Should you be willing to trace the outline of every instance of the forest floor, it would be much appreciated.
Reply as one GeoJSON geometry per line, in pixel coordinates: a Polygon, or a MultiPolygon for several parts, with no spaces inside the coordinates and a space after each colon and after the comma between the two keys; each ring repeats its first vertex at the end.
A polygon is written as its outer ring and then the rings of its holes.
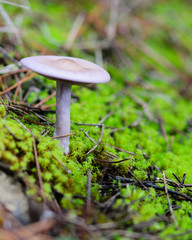
{"type": "Polygon", "coordinates": [[[192,72],[191,67],[192,45],[192,34],[191,1],[173,0],[169,1],[161,0],[98,0],[62,1],[56,0],[26,1],[0,1],[0,30],[1,34],[0,55],[0,225],[0,240],[35,240],[52,239],[61,240],[96,239],[100,240],[135,239],[157,240],[166,239],[192,239],[192,100],[192,72]],[[72,86],[70,151],[68,155],[64,155],[53,136],[56,118],[55,110],[56,104],[56,82],[40,76],[20,65],[20,59],[35,55],[56,55],[78,57],[97,63],[109,72],[112,80],[106,84],[72,86]]]}

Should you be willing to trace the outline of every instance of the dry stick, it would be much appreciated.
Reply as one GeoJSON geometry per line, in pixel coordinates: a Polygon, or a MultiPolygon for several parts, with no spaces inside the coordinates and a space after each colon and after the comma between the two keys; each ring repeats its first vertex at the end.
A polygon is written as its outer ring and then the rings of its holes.
{"type": "Polygon", "coordinates": [[[5,123],[3,125],[10,134],[11,135],[12,135],[14,139],[18,141],[22,141],[22,139],[20,139],[9,129],[5,123]]]}
{"type": "Polygon", "coordinates": [[[108,118],[115,113],[113,112],[111,112],[107,114],[104,118],[100,120],[98,124],[100,125],[108,118]]]}
{"type": "Polygon", "coordinates": [[[176,180],[180,183],[181,183],[181,180],[177,177],[175,173],[172,173],[176,180]]]}
{"type": "Polygon", "coordinates": [[[98,159],[95,159],[93,160],[98,161],[104,163],[118,163],[126,161],[132,159],[132,157],[131,157],[129,158],[128,158],[116,161],[106,161],[98,159]]]}
{"type": "Polygon", "coordinates": [[[144,189],[149,190],[136,176],[129,170],[128,169],[128,173],[130,173],[132,177],[136,179],[136,180],[144,189]]]}
{"type": "Polygon", "coordinates": [[[83,123],[79,123],[73,122],[73,124],[78,125],[91,126],[95,126],[102,127],[102,124],[91,124],[83,123]]]}
{"type": "Polygon", "coordinates": [[[159,172],[159,174],[160,172],[162,176],[163,175],[162,171],[155,165],[155,167],[159,172]]]}
{"type": "Polygon", "coordinates": [[[52,154],[50,155],[63,167],[68,174],[71,174],[72,173],[71,170],[70,170],[66,167],[63,165],[63,163],[52,154]]]}
{"type": "Polygon", "coordinates": [[[175,217],[171,203],[169,198],[168,191],[166,183],[165,173],[163,171],[163,176],[164,184],[165,192],[167,197],[168,205],[172,220],[173,220],[175,226],[177,226],[177,222],[175,217]]]}
{"type": "Polygon", "coordinates": [[[51,95],[44,99],[34,106],[35,107],[40,107],[43,103],[47,102],[47,101],[55,96],[56,96],[56,91],[51,94],[51,95]]]}
{"type": "Polygon", "coordinates": [[[71,133],[67,134],[60,136],[51,137],[52,139],[56,139],[66,137],[77,134],[75,133],[71,133]]]}
{"type": "MultiPolygon", "coordinates": [[[[104,153],[104,155],[108,156],[112,158],[119,158],[119,157],[115,155],[110,152],[105,150],[106,153],[109,153],[107,154],[104,153]]],[[[81,128],[81,129],[88,138],[95,144],[96,144],[96,141],[91,138],[88,134],[88,133],[85,132],[84,129],[81,128]]],[[[102,143],[102,142],[101,141],[101,143],[102,143]]]]}
{"type": "Polygon", "coordinates": [[[46,110],[47,108],[56,107],[56,103],[54,104],[53,104],[45,106],[40,107],[41,110],[46,110]]]}
{"type": "Polygon", "coordinates": [[[36,164],[37,171],[38,177],[40,188],[40,193],[43,200],[45,202],[46,199],[45,198],[43,183],[41,175],[41,171],[38,159],[37,150],[35,140],[34,138],[33,142],[34,156],[36,164]]]}
{"type": "Polygon", "coordinates": [[[91,207],[91,171],[92,170],[88,169],[87,174],[87,196],[86,209],[88,213],[91,207]]]}
{"type": "Polygon", "coordinates": [[[183,178],[180,184],[181,185],[183,185],[185,181],[186,177],[186,173],[184,173],[183,176],[183,178]]]}
{"type": "Polygon", "coordinates": [[[93,148],[89,150],[87,154],[86,153],[86,158],[87,158],[89,154],[95,150],[101,141],[103,137],[105,127],[103,123],[101,129],[101,134],[99,139],[93,148]]]}
{"type": "Polygon", "coordinates": [[[109,144],[109,146],[119,151],[124,152],[125,152],[131,155],[135,155],[136,153],[131,152],[120,148],[109,144]]]}
{"type": "Polygon", "coordinates": [[[15,88],[20,84],[21,84],[26,81],[30,79],[36,75],[36,73],[32,73],[32,74],[26,77],[25,77],[17,83],[8,88],[2,92],[0,93],[0,97],[1,96],[15,88]]]}
{"type": "Polygon", "coordinates": [[[44,135],[42,136],[45,136],[54,128],[56,124],[53,125],[53,126],[44,133],[43,134],[44,131],[44,130],[40,133],[44,135]]]}
{"type": "Polygon", "coordinates": [[[26,131],[27,131],[29,133],[30,133],[33,138],[37,138],[36,137],[24,124],[20,121],[18,121],[20,120],[15,117],[13,117],[26,131]]]}

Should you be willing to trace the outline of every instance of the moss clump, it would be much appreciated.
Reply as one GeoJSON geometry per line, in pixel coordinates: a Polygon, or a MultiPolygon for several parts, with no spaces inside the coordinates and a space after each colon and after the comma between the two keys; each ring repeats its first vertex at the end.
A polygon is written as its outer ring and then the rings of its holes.
{"type": "MultiPolygon", "coordinates": [[[[0,160],[10,165],[12,170],[18,172],[19,176],[24,176],[27,182],[34,183],[34,182],[38,183],[36,166],[34,156],[33,141],[36,141],[38,158],[40,164],[46,197],[51,198],[52,191],[61,195],[61,203],[64,208],[74,208],[78,203],[82,205],[82,201],[73,200],[73,195],[86,196],[86,173],[89,168],[93,171],[92,177],[95,181],[99,174],[100,176],[99,170],[92,165],[92,158],[89,156],[85,162],[82,161],[83,157],[88,149],[89,145],[85,148],[85,144],[79,147],[78,145],[80,154],[72,154],[68,156],[64,156],[58,146],[57,140],[53,140],[49,137],[40,136],[37,130],[32,131],[36,134],[36,140],[14,120],[6,120],[0,119],[0,160]],[[71,173],[67,172],[64,167],[55,160],[55,158],[62,162],[62,163],[71,173]],[[81,158],[81,162],[77,160],[81,158]]],[[[94,198],[98,199],[97,185],[93,185],[92,190],[94,198]]],[[[28,193],[34,193],[33,184],[29,184],[28,189],[28,193]]],[[[78,140],[82,135],[81,133],[80,136],[75,136],[78,140]]]]}

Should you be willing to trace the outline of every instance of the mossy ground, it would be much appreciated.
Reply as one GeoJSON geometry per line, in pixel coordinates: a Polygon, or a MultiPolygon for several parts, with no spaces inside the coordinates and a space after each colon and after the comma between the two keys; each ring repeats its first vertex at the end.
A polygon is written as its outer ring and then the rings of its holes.
{"type": "MultiPolygon", "coordinates": [[[[52,140],[53,129],[46,136],[42,136],[41,131],[50,127],[32,124],[22,120],[26,127],[31,130],[35,138],[28,132],[13,118],[14,114],[10,113],[4,120],[7,111],[1,104],[0,111],[0,161],[10,164],[12,170],[17,172],[27,183],[27,193],[31,195],[36,194],[35,184],[38,183],[37,172],[34,157],[33,141],[36,141],[38,155],[46,197],[51,201],[53,193],[57,194],[59,202],[64,209],[73,210],[81,216],[85,206],[87,179],[87,172],[90,168],[92,175],[92,198],[97,201],[103,202],[110,197],[110,191],[104,196],[100,190],[100,182],[107,164],[96,160],[107,161],[111,159],[104,154],[108,151],[118,157],[116,160],[131,158],[125,162],[108,164],[107,173],[122,176],[128,176],[129,169],[141,181],[162,176],[155,166],[164,171],[167,178],[175,181],[173,174],[174,172],[181,180],[185,172],[186,176],[185,183],[192,183],[191,167],[192,151],[192,136],[191,132],[192,116],[190,56],[192,52],[191,37],[191,20],[189,10],[191,2],[175,1],[158,1],[135,10],[128,17],[132,22],[126,20],[126,14],[122,14],[120,21],[116,42],[124,59],[120,64],[119,55],[114,54],[113,49],[103,51],[104,61],[104,67],[110,72],[111,78],[110,83],[87,87],[79,86],[73,86],[73,96],[71,108],[71,132],[77,133],[70,137],[70,152],[69,156],[64,156],[58,147],[57,140],[52,140]],[[101,126],[76,125],[76,123],[89,124],[97,124],[109,114],[108,118],[104,121],[105,127],[102,143],[86,158],[86,153],[95,145],[83,132],[87,132],[96,142],[101,136],[101,126]],[[72,173],[69,173],[54,159],[53,155],[63,163],[72,173]],[[117,150],[113,146],[135,153],[131,155],[126,152],[117,150]],[[130,34],[123,35],[122,29],[129,30],[130,34]],[[138,38],[138,43],[132,40],[138,38]],[[126,45],[128,40],[130,46],[126,45]]],[[[23,36],[26,45],[31,47],[30,54],[36,54],[41,50],[37,45],[61,55],[69,54],[78,57],[83,57],[94,61],[93,52],[80,50],[77,45],[68,52],[62,49],[62,43],[67,39],[67,33],[70,29],[78,9],[83,10],[79,5],[74,7],[73,12],[69,14],[68,10],[73,8],[69,2],[66,6],[47,0],[45,13],[40,7],[42,3],[38,1],[31,2],[32,11],[30,16],[24,16],[23,29],[29,28],[23,36]],[[34,17],[42,19],[41,25],[36,29],[34,17]],[[45,33],[48,25],[51,35],[49,39],[45,33]],[[63,23],[58,22],[62,16],[68,20],[63,23]],[[65,31],[59,32],[64,27],[65,31]]],[[[97,209],[93,220],[99,223],[116,220],[123,228],[127,227],[128,231],[132,231],[137,224],[162,216],[168,208],[166,195],[152,189],[148,191],[127,185],[126,189],[120,186],[121,198],[117,199],[112,208],[116,215],[104,214],[97,209]],[[131,204],[127,211],[128,219],[123,216],[120,210],[131,204]]],[[[191,218],[192,208],[190,202],[178,200],[170,197],[172,205],[177,205],[178,209],[174,211],[177,227],[172,222],[156,221],[141,231],[153,233],[164,239],[192,239],[192,233],[185,234],[182,238],[172,236],[191,230],[191,218]]],[[[33,83],[35,87],[41,83],[40,88],[41,92],[38,97],[33,93],[26,99],[28,103],[40,101],[49,95],[55,88],[55,83],[37,76],[33,83]]],[[[102,35],[97,34],[99,26],[87,20],[78,39],[85,41],[102,35]]],[[[85,4],[89,15],[93,14],[98,21],[102,7],[94,1],[85,4]]],[[[106,24],[106,20],[104,16],[100,21],[101,32],[106,24]]],[[[23,57],[28,55],[26,48],[22,47],[19,52],[23,57]]],[[[12,14],[17,16],[18,12],[10,6],[6,9],[12,14]]],[[[177,191],[192,195],[189,190],[183,188],[177,191]]],[[[55,103],[55,97],[47,102],[48,105],[55,103]]],[[[54,122],[55,114],[47,114],[54,122]]],[[[118,237],[113,239],[124,239],[118,237]]],[[[24,85],[29,86],[30,82],[24,85]]]]}

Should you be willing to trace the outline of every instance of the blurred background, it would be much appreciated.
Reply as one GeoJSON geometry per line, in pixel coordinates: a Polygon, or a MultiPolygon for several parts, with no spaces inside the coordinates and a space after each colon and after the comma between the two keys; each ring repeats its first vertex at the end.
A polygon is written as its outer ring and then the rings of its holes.
{"type": "Polygon", "coordinates": [[[19,60],[23,55],[42,54],[53,54],[80,56],[84,53],[87,58],[97,61],[96,62],[101,65],[105,62],[114,63],[122,67],[136,68],[138,63],[149,70],[149,74],[153,74],[157,69],[159,73],[169,76],[179,72],[179,76],[187,83],[191,74],[191,53],[192,45],[191,30],[192,20],[190,14],[191,1],[172,0],[168,2],[163,0],[96,0],[86,1],[82,0],[78,1],[71,0],[59,1],[44,0],[39,1],[21,0],[14,1],[0,1],[0,20],[1,46],[7,50],[12,50],[12,54],[19,60]],[[137,57],[137,63],[133,62],[137,57]]]}

